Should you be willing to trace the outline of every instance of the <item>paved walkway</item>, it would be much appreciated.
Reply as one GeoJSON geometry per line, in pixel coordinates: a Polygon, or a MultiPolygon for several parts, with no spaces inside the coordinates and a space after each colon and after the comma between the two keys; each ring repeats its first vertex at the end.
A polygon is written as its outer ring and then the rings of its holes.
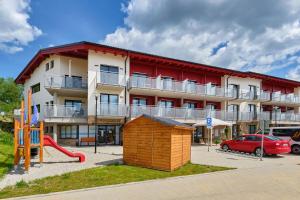
{"type": "Polygon", "coordinates": [[[4,187],[9,185],[13,185],[19,181],[23,180],[28,181],[49,176],[59,175],[67,172],[76,171],[84,169],[108,164],[121,161],[122,157],[122,148],[119,146],[99,146],[98,149],[98,153],[94,155],[94,147],[84,147],[80,148],[72,147],[67,147],[65,148],[73,152],[80,152],[84,153],[86,157],[86,161],[83,163],[79,163],[77,158],[71,158],[51,147],[45,147],[44,156],[44,162],[42,166],[40,166],[37,159],[34,159],[30,168],[29,173],[25,173],[22,166],[16,170],[13,170],[3,178],[0,182],[0,189],[4,187]]]}
{"type": "Polygon", "coordinates": [[[298,200],[300,193],[300,166],[288,166],[284,165],[270,168],[249,168],[227,171],[184,177],[173,178],[160,180],[105,187],[101,187],[92,189],[72,191],[32,197],[25,199],[46,200],[56,200],[65,199],[80,200],[78,199],[111,200],[125,199],[136,200],[150,200],[154,199],[173,200],[177,199],[192,200],[249,200],[298,200]]]}
{"type": "MultiPolygon", "coordinates": [[[[22,198],[25,199],[86,199],[129,199],[133,200],[138,199],[167,199],[165,200],[175,199],[228,200],[236,199],[251,200],[264,200],[273,199],[286,200],[300,199],[300,156],[288,155],[264,158],[262,162],[254,156],[241,154],[233,154],[217,151],[214,146],[209,153],[206,147],[202,146],[192,146],[192,162],[202,164],[235,167],[239,168],[234,170],[189,176],[142,182],[80,190],[49,194],[22,198]]],[[[107,149],[102,147],[102,160],[107,154],[109,159],[120,158],[121,147],[109,147],[107,149]],[[115,156],[112,156],[112,151],[117,152],[115,156]]],[[[93,156],[92,149],[87,149],[93,156]]]]}

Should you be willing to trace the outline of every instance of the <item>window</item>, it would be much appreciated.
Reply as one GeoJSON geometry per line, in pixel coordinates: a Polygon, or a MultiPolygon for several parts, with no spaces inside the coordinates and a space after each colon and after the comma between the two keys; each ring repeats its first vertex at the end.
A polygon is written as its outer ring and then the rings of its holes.
{"type": "Polygon", "coordinates": [[[49,69],[49,63],[46,63],[45,68],[47,72],[49,69]]]}
{"type": "MultiPolygon", "coordinates": [[[[36,106],[38,110],[38,113],[40,113],[40,104],[37,104],[36,106]]],[[[31,106],[31,113],[35,112],[34,111],[34,106],[31,106]]]]}
{"type": "Polygon", "coordinates": [[[165,100],[161,100],[159,103],[160,107],[167,108],[172,108],[173,106],[173,101],[165,100]]]}
{"type": "Polygon", "coordinates": [[[191,80],[187,80],[187,91],[190,92],[196,92],[196,87],[197,81],[191,80]]]}
{"type": "Polygon", "coordinates": [[[143,98],[134,98],[133,101],[133,105],[140,106],[146,106],[147,104],[147,100],[143,98]]]}
{"type": "Polygon", "coordinates": [[[252,99],[257,99],[257,87],[253,85],[249,85],[250,97],[252,99]]]}
{"type": "Polygon", "coordinates": [[[102,94],[104,93],[100,94],[100,103],[103,104],[118,104],[118,95],[110,94],[102,94]]]}
{"type": "Polygon", "coordinates": [[[65,87],[68,88],[82,88],[82,77],[78,76],[73,76],[65,75],[65,87]]]}
{"type": "Polygon", "coordinates": [[[163,77],[161,78],[162,84],[162,88],[168,90],[172,90],[173,88],[173,78],[169,77],[163,77]]]}
{"type": "Polygon", "coordinates": [[[228,87],[230,93],[232,90],[233,96],[233,97],[238,98],[239,96],[239,85],[233,84],[229,84],[228,87]]]}
{"type": "Polygon", "coordinates": [[[105,65],[101,65],[100,68],[101,73],[100,74],[100,79],[101,83],[117,85],[119,84],[119,68],[114,66],[105,65]]]}
{"type": "Polygon", "coordinates": [[[77,125],[63,125],[65,126],[60,126],[60,138],[63,139],[74,139],[78,138],[79,132],[79,126],[77,125]]]}
{"type": "Polygon", "coordinates": [[[197,103],[190,102],[186,102],[184,105],[184,107],[188,108],[189,109],[196,109],[197,107],[197,103]]]}
{"type": "Polygon", "coordinates": [[[248,112],[256,112],[257,110],[256,109],[256,105],[254,104],[248,104],[248,112]]]}
{"type": "Polygon", "coordinates": [[[32,94],[36,93],[40,91],[40,83],[38,83],[36,84],[32,86],[31,85],[32,94]]]}
{"type": "Polygon", "coordinates": [[[66,115],[79,116],[84,115],[84,111],[82,107],[82,102],[79,100],[65,100],[65,113],[66,115]]]}
{"type": "Polygon", "coordinates": [[[214,104],[207,104],[206,107],[207,110],[212,110],[210,111],[216,110],[216,105],[214,104]]]}
{"type": "Polygon", "coordinates": [[[50,69],[54,68],[54,60],[51,60],[50,65],[50,69]]]}
{"type": "Polygon", "coordinates": [[[107,115],[118,115],[123,114],[119,112],[122,112],[118,105],[118,95],[110,94],[100,94],[100,114],[107,115]]]}
{"type": "Polygon", "coordinates": [[[133,79],[132,83],[134,87],[151,87],[151,83],[152,82],[148,81],[148,76],[146,74],[140,73],[133,73],[132,76],[132,81],[133,79]]]}
{"type": "Polygon", "coordinates": [[[292,136],[298,133],[298,134],[300,133],[300,129],[279,129],[275,128],[277,129],[273,129],[273,135],[277,137],[294,137],[292,136]]]}
{"type": "Polygon", "coordinates": [[[255,134],[255,133],[257,129],[256,130],[256,125],[250,125],[248,126],[249,134],[255,134]]]}

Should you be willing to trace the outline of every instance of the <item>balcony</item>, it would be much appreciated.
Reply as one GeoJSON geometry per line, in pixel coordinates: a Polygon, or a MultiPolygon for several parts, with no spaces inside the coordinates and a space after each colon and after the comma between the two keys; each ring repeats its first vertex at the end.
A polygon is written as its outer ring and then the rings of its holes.
{"type": "Polygon", "coordinates": [[[124,104],[114,104],[98,103],[97,108],[97,114],[99,117],[114,118],[123,118],[127,116],[128,116],[128,106],[127,106],[124,104]]]}
{"type": "Polygon", "coordinates": [[[168,108],[156,106],[138,106],[132,105],[130,110],[131,118],[134,118],[138,116],[143,114],[147,114],[152,116],[169,118],[172,119],[182,122],[187,123],[197,123],[197,121],[205,119],[209,116],[215,118],[220,119],[226,121],[235,121],[238,113],[225,111],[215,110],[213,111],[201,109],[176,108],[168,108]]]}
{"type": "Polygon", "coordinates": [[[102,89],[116,90],[120,91],[123,90],[126,84],[125,76],[124,74],[109,72],[100,71],[100,69],[97,73],[96,78],[97,88],[102,89]]]}
{"type": "Polygon", "coordinates": [[[256,101],[261,102],[270,101],[270,93],[263,91],[261,91],[257,93],[254,92],[249,90],[240,90],[237,100],[238,101],[256,101]]]}
{"type": "Polygon", "coordinates": [[[282,94],[278,92],[273,92],[271,95],[271,100],[268,102],[264,102],[265,105],[270,105],[287,106],[285,105],[292,106],[299,106],[300,104],[300,97],[293,94],[294,93],[286,94],[282,94]]]}
{"type": "Polygon", "coordinates": [[[65,122],[63,123],[70,122],[74,122],[78,123],[83,122],[87,122],[87,110],[86,106],[79,106],[81,107],[76,106],[56,105],[45,105],[44,110],[44,118],[46,122],[59,122],[57,123],[65,122]]]}
{"type": "Polygon", "coordinates": [[[87,79],[85,78],[80,77],[64,76],[48,76],[45,81],[44,86],[52,96],[55,92],[59,95],[65,96],[84,97],[87,95],[87,79]]]}
{"type": "Polygon", "coordinates": [[[129,81],[129,85],[130,93],[138,95],[153,95],[165,97],[180,98],[182,97],[190,99],[201,100],[205,99],[208,100],[228,100],[234,98],[233,92],[226,89],[222,87],[214,86],[210,84],[202,85],[185,81],[164,80],[160,77],[155,78],[132,76],[129,81]]]}

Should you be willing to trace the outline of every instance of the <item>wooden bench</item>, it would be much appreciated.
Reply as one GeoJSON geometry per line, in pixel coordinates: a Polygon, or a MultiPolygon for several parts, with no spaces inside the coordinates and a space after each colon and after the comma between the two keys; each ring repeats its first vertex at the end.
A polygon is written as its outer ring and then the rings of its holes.
{"type": "Polygon", "coordinates": [[[96,143],[95,142],[95,138],[93,137],[82,137],[80,140],[80,147],[82,143],[83,142],[87,143],[88,146],[90,142],[96,143]]]}

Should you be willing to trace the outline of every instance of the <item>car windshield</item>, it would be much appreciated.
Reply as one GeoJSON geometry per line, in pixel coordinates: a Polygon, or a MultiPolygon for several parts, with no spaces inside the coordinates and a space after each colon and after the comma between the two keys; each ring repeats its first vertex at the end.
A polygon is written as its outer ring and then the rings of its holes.
{"type": "Polygon", "coordinates": [[[270,140],[275,141],[281,140],[282,139],[272,136],[266,136],[264,137],[270,140]]]}

